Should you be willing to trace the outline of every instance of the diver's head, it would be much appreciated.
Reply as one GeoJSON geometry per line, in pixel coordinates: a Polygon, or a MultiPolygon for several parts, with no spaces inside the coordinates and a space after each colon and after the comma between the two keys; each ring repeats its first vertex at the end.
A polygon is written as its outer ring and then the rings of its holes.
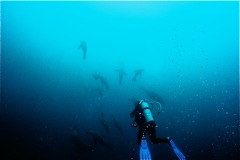
{"type": "Polygon", "coordinates": [[[147,99],[142,99],[136,102],[137,103],[140,105],[143,103],[147,103],[146,100],[147,99]]]}
{"type": "Polygon", "coordinates": [[[135,102],[135,108],[136,108],[139,107],[137,108],[141,107],[140,101],[141,100],[135,102]]]}
{"type": "Polygon", "coordinates": [[[145,99],[140,100],[136,101],[135,106],[136,107],[142,108],[142,105],[147,106],[145,105],[149,105],[148,104],[145,99]]]}

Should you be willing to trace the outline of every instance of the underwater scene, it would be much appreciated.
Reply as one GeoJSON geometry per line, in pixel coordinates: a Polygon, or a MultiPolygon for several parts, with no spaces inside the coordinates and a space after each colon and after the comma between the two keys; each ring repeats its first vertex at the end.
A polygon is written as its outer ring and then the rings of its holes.
{"type": "Polygon", "coordinates": [[[239,1],[226,2],[192,1],[101,1],[59,1],[39,2],[24,1],[18,2],[2,1],[1,6],[1,95],[0,118],[0,160],[16,159],[25,160],[161,160],[240,160],[239,103],[239,1]]]}

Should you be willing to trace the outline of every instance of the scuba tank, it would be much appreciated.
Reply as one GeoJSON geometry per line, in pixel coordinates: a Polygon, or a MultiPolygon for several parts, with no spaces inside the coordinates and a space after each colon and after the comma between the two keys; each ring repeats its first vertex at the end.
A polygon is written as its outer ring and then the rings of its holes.
{"type": "Polygon", "coordinates": [[[150,108],[148,104],[148,103],[143,100],[142,100],[138,103],[140,104],[143,111],[143,114],[147,123],[151,121],[154,121],[150,108]]]}

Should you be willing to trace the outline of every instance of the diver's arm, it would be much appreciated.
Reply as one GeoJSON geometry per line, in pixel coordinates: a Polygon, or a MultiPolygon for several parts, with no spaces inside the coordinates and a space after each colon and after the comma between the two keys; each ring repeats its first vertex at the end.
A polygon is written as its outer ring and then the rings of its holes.
{"type": "Polygon", "coordinates": [[[130,117],[133,118],[137,112],[137,109],[136,108],[131,112],[130,117]]]}
{"type": "Polygon", "coordinates": [[[139,105],[135,105],[135,107],[133,111],[131,112],[130,117],[133,118],[137,113],[141,112],[141,107],[139,105]]]}

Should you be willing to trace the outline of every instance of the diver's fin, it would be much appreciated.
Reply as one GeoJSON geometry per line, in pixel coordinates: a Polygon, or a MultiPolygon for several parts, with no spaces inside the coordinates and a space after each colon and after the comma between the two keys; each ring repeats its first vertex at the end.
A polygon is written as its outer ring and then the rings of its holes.
{"type": "Polygon", "coordinates": [[[186,159],[183,153],[178,149],[173,141],[174,140],[170,140],[170,143],[174,152],[179,159],[180,160],[186,160],[186,159]]]}
{"type": "Polygon", "coordinates": [[[148,147],[147,142],[143,137],[141,141],[140,152],[140,160],[152,160],[151,157],[151,155],[148,147]]]}

